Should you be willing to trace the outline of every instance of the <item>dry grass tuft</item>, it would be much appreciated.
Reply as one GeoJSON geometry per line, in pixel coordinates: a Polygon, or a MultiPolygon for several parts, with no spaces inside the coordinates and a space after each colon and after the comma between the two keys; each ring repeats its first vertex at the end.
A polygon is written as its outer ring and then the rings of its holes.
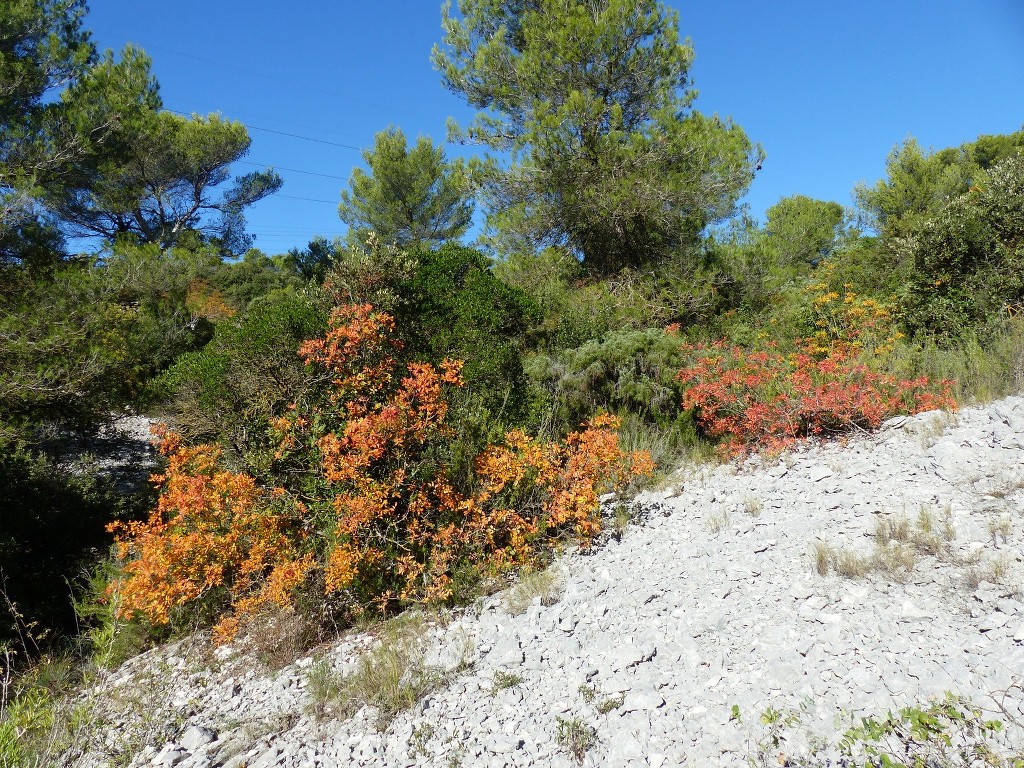
{"type": "Polygon", "coordinates": [[[516,584],[507,593],[505,599],[506,606],[510,614],[518,615],[526,611],[534,601],[538,601],[540,605],[549,606],[556,605],[561,598],[564,588],[564,579],[561,573],[555,568],[548,568],[543,570],[523,571],[519,576],[516,584]]]}
{"type": "Polygon", "coordinates": [[[371,707],[377,712],[377,729],[385,730],[397,714],[414,706],[424,695],[446,683],[469,666],[465,656],[452,670],[425,663],[427,648],[427,624],[422,615],[409,613],[388,621],[381,626],[376,643],[360,655],[354,670],[346,675],[339,674],[326,659],[316,662],[307,675],[307,686],[313,701],[313,710],[319,714],[334,714],[342,717],[350,716],[363,707],[371,707]]]}

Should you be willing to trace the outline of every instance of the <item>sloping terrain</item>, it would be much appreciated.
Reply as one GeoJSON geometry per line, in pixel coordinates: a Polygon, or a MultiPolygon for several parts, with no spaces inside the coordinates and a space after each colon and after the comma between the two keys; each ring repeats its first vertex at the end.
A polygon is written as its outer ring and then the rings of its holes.
{"type": "MultiPolygon", "coordinates": [[[[268,768],[272,766],[572,766],[578,757],[589,766],[742,765],[766,734],[758,716],[769,708],[801,714],[774,752],[797,755],[818,737],[834,741],[855,716],[878,713],[954,692],[1006,723],[1005,744],[1023,745],[1024,695],[1024,621],[1021,508],[1024,490],[1024,398],[1009,398],[984,408],[890,420],[880,433],[837,444],[802,448],[776,460],[680,469],[669,488],[636,499],[632,526],[590,553],[568,553],[554,566],[553,577],[527,579],[519,589],[490,597],[446,625],[406,621],[386,635],[392,661],[413,663],[403,682],[421,683],[426,695],[388,722],[371,706],[338,706],[362,684],[363,701],[385,692],[385,678],[367,678],[374,635],[353,634],[329,649],[269,673],[242,644],[210,652],[180,644],[148,653],[114,672],[92,699],[97,712],[105,712],[107,746],[134,744],[134,765],[268,768]]],[[[268,636],[263,648],[285,642],[268,636]]]]}

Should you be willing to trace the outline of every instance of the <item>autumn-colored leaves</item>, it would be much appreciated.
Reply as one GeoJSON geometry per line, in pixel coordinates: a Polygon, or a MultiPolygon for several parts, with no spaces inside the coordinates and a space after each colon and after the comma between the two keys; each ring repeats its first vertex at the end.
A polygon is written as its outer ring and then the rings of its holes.
{"type": "Polygon", "coordinates": [[[682,345],[692,362],[677,375],[684,387],[683,408],[692,409],[697,421],[706,434],[720,440],[720,449],[725,456],[736,456],[754,449],[776,454],[801,438],[833,436],[861,429],[876,429],[888,415],[914,413],[940,408],[955,409],[955,403],[950,392],[951,382],[932,382],[924,377],[905,379],[880,371],[893,352],[899,335],[890,309],[881,302],[860,298],[845,285],[842,295],[823,281],[806,288],[816,330],[810,336],[797,340],[787,352],[771,341],[757,352],[721,342],[709,345],[682,345]]]}
{"type": "Polygon", "coordinates": [[[164,625],[176,610],[202,599],[218,601],[223,616],[214,633],[221,640],[230,638],[240,622],[269,606],[290,606],[297,591],[319,584],[328,598],[353,611],[412,602],[444,602],[452,596],[455,573],[468,567],[483,575],[528,563],[555,536],[569,531],[586,543],[599,529],[598,496],[652,470],[647,454],[626,454],[619,448],[616,419],[599,415],[560,444],[539,441],[519,431],[510,432],[503,443],[486,449],[476,461],[476,480],[471,487],[457,488],[435,457],[448,436],[448,393],[461,385],[460,362],[412,363],[400,372],[392,317],[361,304],[337,308],[326,337],[304,343],[300,351],[312,374],[330,377],[325,396],[314,403],[296,403],[272,425],[279,488],[222,467],[216,446],[183,446],[173,434],[164,434],[161,449],[168,457],[168,470],[158,478],[161,500],[147,521],[114,526],[121,558],[125,563],[120,588],[124,613],[164,625]]]}
{"type": "MultiPolygon", "coordinates": [[[[243,621],[269,607],[291,607],[299,593],[315,595],[350,615],[418,602],[441,603],[454,598],[460,577],[496,575],[529,563],[551,543],[568,534],[587,545],[600,529],[599,496],[653,470],[648,454],[622,451],[615,417],[598,415],[557,444],[513,430],[478,455],[470,481],[452,479],[443,459],[454,432],[449,421],[450,394],[463,385],[459,361],[399,363],[402,351],[391,317],[366,305],[344,305],[335,310],[326,336],[303,343],[299,351],[316,386],[271,422],[269,467],[259,476],[226,469],[217,446],[185,446],[173,433],[162,434],[161,450],[168,458],[168,469],[155,479],[161,488],[159,502],[147,521],[113,526],[124,567],[119,584],[122,611],[162,625],[197,601],[221,616],[214,635],[228,640],[243,621]]],[[[868,365],[889,353],[890,318],[885,307],[820,290],[813,303],[818,331],[785,352],[771,343],[754,352],[726,344],[679,346],[691,361],[680,373],[683,409],[691,409],[705,434],[718,440],[726,456],[753,450],[779,451],[799,438],[873,428],[890,414],[953,406],[947,385],[897,378],[868,365]]]]}
{"type": "Polygon", "coordinates": [[[802,437],[827,437],[862,429],[876,429],[886,417],[899,413],[912,413],[955,406],[945,383],[935,388],[926,378],[907,380],[873,371],[847,352],[833,350],[820,359],[804,351],[785,354],[775,350],[751,353],[737,347],[722,344],[692,348],[695,362],[678,375],[686,387],[683,399],[683,408],[694,409],[699,425],[710,435],[721,439],[722,453],[731,457],[755,448],[776,454],[802,437]]]}

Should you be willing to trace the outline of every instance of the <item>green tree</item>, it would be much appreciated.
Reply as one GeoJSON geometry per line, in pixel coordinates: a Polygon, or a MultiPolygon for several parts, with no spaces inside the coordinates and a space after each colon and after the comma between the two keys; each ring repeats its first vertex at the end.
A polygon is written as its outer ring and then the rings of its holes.
{"type": "Polygon", "coordinates": [[[247,152],[250,140],[243,126],[214,116],[184,118],[163,111],[156,82],[150,72],[150,59],[139,49],[129,45],[117,59],[110,50],[99,58],[81,22],[87,8],[83,0],[5,0],[0,6],[0,257],[6,263],[26,261],[25,235],[33,244],[55,242],[42,234],[58,220],[74,233],[98,235],[110,239],[127,236],[137,241],[171,247],[186,230],[197,230],[218,241],[231,253],[243,253],[249,242],[244,235],[243,208],[278,189],[282,180],[270,170],[243,175],[225,189],[229,165],[247,152]]]}
{"type": "Polygon", "coordinates": [[[654,0],[459,0],[457,17],[448,1],[443,7],[444,47],[435,47],[433,59],[446,85],[483,111],[466,131],[452,131],[463,139],[511,154],[507,169],[493,159],[476,167],[476,178],[492,212],[488,222],[501,244],[514,243],[527,251],[543,245],[567,246],[592,269],[604,273],[651,259],[692,242],[707,224],[729,215],[751,179],[761,155],[738,126],[717,117],[708,117],[690,109],[696,94],[687,78],[694,50],[678,38],[678,16],[654,0]]]}
{"type": "Polygon", "coordinates": [[[64,162],[79,149],[63,128],[63,104],[47,97],[80,77],[95,60],[95,49],[81,24],[86,8],[84,0],[3,0],[0,4],[0,189],[10,189],[42,167],[64,162]]]}
{"type": "Polygon", "coordinates": [[[358,169],[352,171],[348,190],[342,191],[338,215],[350,227],[350,238],[362,245],[371,231],[384,242],[401,246],[435,246],[462,236],[471,224],[473,205],[467,194],[467,184],[462,161],[448,162],[441,148],[434,145],[429,138],[420,137],[413,148],[408,148],[405,135],[395,127],[376,134],[374,149],[362,152],[371,173],[358,169]]]}
{"type": "Polygon", "coordinates": [[[86,132],[95,121],[95,105],[111,101],[112,81],[125,82],[126,72],[134,86],[121,97],[135,100],[130,111],[115,103],[121,112],[134,112],[132,120],[121,121],[111,137],[93,151],[75,175],[44,184],[41,197],[45,205],[77,234],[99,235],[109,240],[126,237],[141,243],[153,243],[168,250],[188,231],[197,231],[219,243],[225,253],[242,254],[252,242],[244,233],[243,209],[279,189],[283,181],[271,170],[253,172],[235,178],[229,186],[230,165],[247,153],[251,141],[244,126],[216,115],[184,117],[161,109],[155,83],[149,75],[149,59],[140,50],[128,49],[119,64],[109,53],[69,90],[66,99],[81,131],[86,132]]]}
{"type": "Polygon", "coordinates": [[[1024,311],[1024,152],[1004,159],[984,173],[972,190],[955,198],[922,224],[912,235],[898,240],[894,246],[904,261],[913,264],[913,273],[906,287],[904,299],[906,320],[909,327],[949,340],[991,322],[1024,311]]]}
{"type": "Polygon", "coordinates": [[[768,247],[774,252],[776,263],[780,265],[813,265],[833,252],[847,234],[844,230],[845,215],[842,206],[834,202],[817,200],[801,195],[794,195],[782,199],[766,211],[765,231],[768,247]]]}
{"type": "Polygon", "coordinates": [[[983,135],[974,141],[937,151],[925,151],[912,137],[892,150],[886,162],[886,177],[870,187],[862,183],[855,186],[854,193],[864,223],[878,232],[897,236],[906,234],[924,219],[938,212],[953,199],[969,190],[982,173],[1000,161],[1024,149],[1024,129],[1011,134],[999,135],[983,135]]]}
{"type": "MultiPolygon", "coordinates": [[[[52,263],[53,252],[62,250],[62,240],[34,203],[32,193],[38,174],[53,171],[80,158],[84,149],[66,121],[64,105],[50,96],[84,73],[94,60],[96,51],[81,25],[86,6],[82,0],[3,0],[0,4],[0,265],[52,263]]],[[[101,135],[105,126],[97,126],[97,133],[101,135]]]]}

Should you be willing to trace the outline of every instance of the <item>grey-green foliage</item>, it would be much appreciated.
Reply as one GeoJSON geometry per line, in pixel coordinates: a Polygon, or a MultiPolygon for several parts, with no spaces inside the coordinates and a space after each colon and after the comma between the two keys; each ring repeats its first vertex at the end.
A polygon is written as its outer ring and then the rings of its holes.
{"type": "Polygon", "coordinates": [[[953,338],[972,328],[1022,311],[1024,300],[1024,156],[1023,152],[998,163],[988,171],[978,176],[971,191],[952,200],[909,235],[895,243],[894,249],[914,267],[905,295],[906,319],[911,328],[942,337],[953,338]]]}
{"type": "Polygon", "coordinates": [[[408,148],[406,138],[400,129],[391,128],[376,134],[374,148],[362,153],[370,172],[357,168],[352,171],[348,190],[342,190],[339,216],[350,228],[351,245],[364,245],[371,231],[384,243],[404,247],[435,246],[462,236],[471,224],[473,208],[462,161],[447,162],[443,150],[426,137],[420,137],[412,148],[408,148]]]}
{"type": "Polygon", "coordinates": [[[708,222],[727,216],[749,183],[760,154],[737,125],[716,116],[708,117],[690,109],[696,95],[687,75],[694,56],[691,45],[679,40],[677,14],[655,0],[459,0],[457,15],[448,2],[443,8],[444,45],[434,49],[434,62],[448,88],[463,95],[471,105],[483,110],[471,126],[455,134],[512,156],[507,167],[493,159],[475,165],[474,176],[490,208],[489,224],[499,249],[534,250],[537,245],[566,245],[591,269],[604,273],[650,261],[692,241],[708,222]]]}
{"type": "Polygon", "coordinates": [[[531,379],[544,393],[543,406],[550,411],[555,431],[573,429],[600,409],[615,412],[630,412],[648,423],[667,428],[675,426],[679,413],[680,392],[675,383],[675,376],[684,361],[679,353],[680,337],[657,327],[643,330],[611,332],[599,340],[591,340],[576,348],[566,349],[552,355],[536,355],[527,360],[526,367],[531,379]]]}

